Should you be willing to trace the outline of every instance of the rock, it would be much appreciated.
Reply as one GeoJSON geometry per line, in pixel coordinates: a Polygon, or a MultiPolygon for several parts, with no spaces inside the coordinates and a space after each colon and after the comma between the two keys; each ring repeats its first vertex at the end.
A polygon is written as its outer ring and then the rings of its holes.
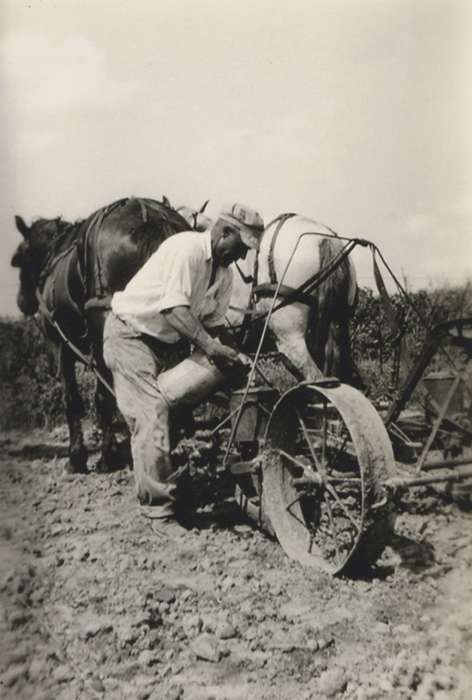
{"type": "Polygon", "coordinates": [[[378,688],[385,693],[389,694],[390,696],[393,692],[393,686],[389,679],[381,675],[378,679],[377,684],[378,682],[378,688]]]}
{"type": "Polygon", "coordinates": [[[27,623],[31,619],[31,615],[27,610],[16,608],[9,614],[8,619],[9,624],[12,629],[15,629],[27,623]]]}
{"type": "Polygon", "coordinates": [[[7,658],[8,665],[18,664],[26,662],[30,653],[28,647],[24,644],[20,644],[13,649],[8,653],[7,658]]]}
{"type": "Polygon", "coordinates": [[[220,639],[229,639],[233,638],[237,636],[237,631],[231,623],[227,622],[223,622],[218,624],[215,631],[216,636],[220,639]]]}
{"type": "Polygon", "coordinates": [[[236,582],[234,578],[230,576],[226,576],[221,583],[221,591],[226,592],[232,588],[236,585],[236,582]]]}
{"type": "Polygon", "coordinates": [[[178,685],[173,685],[164,689],[156,688],[150,695],[148,700],[181,700],[184,696],[184,690],[182,686],[178,685]]]}
{"type": "Polygon", "coordinates": [[[165,603],[170,604],[174,602],[176,598],[175,591],[169,588],[162,588],[154,593],[154,598],[161,603],[165,603]]]}
{"type": "Polygon", "coordinates": [[[87,560],[90,556],[90,552],[88,547],[87,546],[83,544],[79,544],[76,549],[74,553],[74,559],[77,561],[83,561],[87,560]]]}
{"type": "Polygon", "coordinates": [[[92,678],[89,683],[90,683],[90,685],[93,689],[94,690],[99,693],[104,693],[105,691],[105,687],[101,679],[97,677],[96,678],[92,678]]]}
{"type": "Polygon", "coordinates": [[[200,632],[202,628],[202,620],[198,614],[193,614],[184,616],[182,620],[182,627],[186,635],[189,637],[200,632]]]}
{"type": "Polygon", "coordinates": [[[299,646],[298,642],[293,635],[290,634],[281,630],[277,630],[271,637],[269,641],[266,645],[268,649],[275,651],[279,651],[284,653],[288,653],[294,650],[299,646]]]}
{"type": "Polygon", "coordinates": [[[27,671],[27,667],[22,664],[16,664],[8,668],[2,676],[1,675],[0,686],[11,687],[17,683],[21,679],[26,677],[27,671]]]}
{"type": "Polygon", "coordinates": [[[113,629],[113,625],[110,618],[102,617],[103,618],[87,619],[83,623],[80,630],[80,636],[86,640],[94,637],[100,632],[109,632],[113,629]]]}
{"type": "Polygon", "coordinates": [[[69,681],[73,679],[74,675],[73,671],[67,666],[63,664],[55,668],[52,674],[52,679],[59,683],[64,683],[69,681]]]}
{"type": "Polygon", "coordinates": [[[317,641],[319,650],[323,650],[334,644],[334,639],[333,637],[323,638],[325,637],[320,637],[317,641]]]}
{"type": "Polygon", "coordinates": [[[214,632],[219,624],[219,620],[216,616],[210,615],[202,615],[202,630],[205,632],[214,632]]]}
{"type": "Polygon", "coordinates": [[[332,698],[346,689],[348,681],[345,670],[333,668],[326,671],[319,677],[318,688],[320,694],[328,698],[332,698]]]}
{"type": "Polygon", "coordinates": [[[385,634],[389,632],[390,631],[390,627],[387,623],[378,621],[374,626],[374,631],[379,634],[385,634]]]}
{"type": "Polygon", "coordinates": [[[139,664],[143,667],[147,667],[151,665],[156,662],[156,656],[154,652],[150,650],[143,650],[139,655],[138,660],[139,664]]]}
{"type": "Polygon", "coordinates": [[[284,618],[288,620],[293,620],[300,617],[304,617],[313,607],[313,603],[303,603],[296,601],[291,601],[279,607],[279,617],[284,618]]]}
{"type": "Polygon", "coordinates": [[[43,659],[38,659],[34,658],[31,662],[29,666],[28,673],[29,679],[33,681],[39,678],[42,672],[45,668],[45,663],[43,659]]]}
{"type": "Polygon", "coordinates": [[[119,641],[123,644],[132,644],[139,638],[139,633],[137,629],[133,627],[129,624],[124,623],[118,627],[116,631],[119,641]]]}
{"type": "Polygon", "coordinates": [[[219,662],[221,655],[221,650],[219,646],[218,641],[214,636],[205,633],[198,636],[190,645],[192,650],[198,658],[206,660],[215,663],[219,662]]]}

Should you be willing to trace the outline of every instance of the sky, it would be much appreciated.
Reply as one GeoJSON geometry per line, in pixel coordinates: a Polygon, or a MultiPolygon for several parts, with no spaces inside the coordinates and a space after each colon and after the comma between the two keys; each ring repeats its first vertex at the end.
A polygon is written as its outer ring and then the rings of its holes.
{"type": "MultiPolygon", "coordinates": [[[[267,218],[292,210],[328,225],[342,235],[366,237],[376,243],[396,274],[412,289],[472,280],[472,12],[470,0],[167,0],[1,0],[0,13],[0,314],[18,314],[15,301],[19,273],[10,266],[11,255],[21,239],[14,225],[14,214],[21,214],[28,223],[36,217],[85,218],[97,208],[125,196],[167,197],[176,205],[198,206],[210,198],[209,213],[214,216],[226,202],[240,201],[258,209],[267,218]]],[[[354,255],[360,285],[372,285],[371,261],[364,250],[354,255]]]]}

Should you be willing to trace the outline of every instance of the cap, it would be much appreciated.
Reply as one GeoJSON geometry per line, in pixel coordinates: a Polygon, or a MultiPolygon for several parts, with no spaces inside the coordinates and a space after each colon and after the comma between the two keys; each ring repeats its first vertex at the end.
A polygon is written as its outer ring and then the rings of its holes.
{"type": "Polygon", "coordinates": [[[264,231],[264,221],[260,214],[255,210],[239,203],[235,203],[231,205],[223,208],[220,214],[220,217],[238,225],[240,232],[241,239],[245,245],[251,248],[258,248],[264,231]]]}

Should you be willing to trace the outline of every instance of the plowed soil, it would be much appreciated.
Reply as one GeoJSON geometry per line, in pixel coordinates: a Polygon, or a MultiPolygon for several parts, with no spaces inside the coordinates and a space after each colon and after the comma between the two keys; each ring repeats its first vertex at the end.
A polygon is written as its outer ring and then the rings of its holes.
{"type": "Polygon", "coordinates": [[[135,497],[132,471],[74,476],[65,474],[65,436],[60,431],[48,436],[4,436],[0,469],[0,600],[0,697],[39,700],[114,699],[191,700],[307,700],[311,698],[470,699],[472,692],[472,514],[434,490],[414,491],[402,505],[394,540],[373,571],[358,579],[335,578],[304,568],[288,559],[278,544],[251,527],[230,502],[203,511],[184,535],[161,533],[155,522],[142,517],[135,497]]]}

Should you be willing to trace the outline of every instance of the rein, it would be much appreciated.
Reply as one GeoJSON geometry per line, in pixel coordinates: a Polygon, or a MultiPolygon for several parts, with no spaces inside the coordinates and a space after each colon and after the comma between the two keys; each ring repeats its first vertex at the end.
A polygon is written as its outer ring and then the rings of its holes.
{"type": "Polygon", "coordinates": [[[101,374],[98,369],[92,356],[84,354],[66,335],[48,308],[38,288],[36,291],[36,296],[41,313],[46,320],[56,331],[67,346],[82,362],[86,366],[94,372],[98,379],[116,399],[115,392],[111,386],[101,374]]]}

